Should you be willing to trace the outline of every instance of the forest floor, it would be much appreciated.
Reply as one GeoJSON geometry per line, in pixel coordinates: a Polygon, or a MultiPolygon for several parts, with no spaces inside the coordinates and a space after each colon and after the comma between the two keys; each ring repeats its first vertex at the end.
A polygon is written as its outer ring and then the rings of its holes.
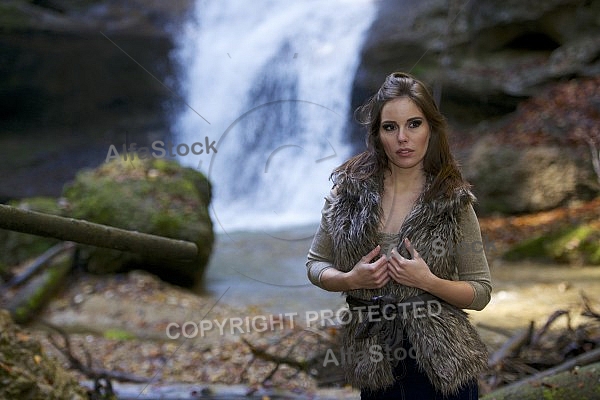
{"type": "MultiPolygon", "coordinates": [[[[317,388],[315,379],[303,372],[296,375],[294,368],[283,366],[265,382],[275,364],[261,360],[253,360],[253,354],[243,339],[258,346],[267,347],[286,355],[286,346],[277,348],[276,344],[292,330],[302,330],[304,325],[286,320],[272,321],[265,333],[248,328],[254,316],[266,315],[259,305],[247,304],[234,305],[221,301],[215,295],[201,295],[163,282],[144,272],[134,271],[124,275],[98,276],[82,274],[74,276],[64,290],[48,304],[41,315],[41,319],[69,331],[75,355],[85,360],[83,347],[89,352],[95,367],[124,372],[151,379],[152,384],[171,382],[205,385],[241,385],[251,392],[261,386],[276,387],[311,398],[358,398],[358,393],[347,388],[328,390],[317,388]],[[189,338],[170,339],[167,333],[168,323],[190,321],[187,331],[189,338]],[[231,324],[224,325],[222,333],[217,325],[235,319],[243,321],[240,329],[232,333],[231,324]]],[[[591,266],[573,266],[527,261],[512,263],[503,262],[499,255],[512,244],[542,232],[576,214],[599,215],[600,200],[574,207],[519,217],[502,218],[498,217],[481,218],[483,238],[494,241],[493,250],[488,254],[494,287],[491,303],[482,311],[469,314],[491,350],[498,348],[507,338],[497,330],[512,332],[525,327],[533,320],[540,327],[552,313],[559,309],[570,310],[572,325],[577,323],[581,309],[581,293],[585,292],[596,305],[600,300],[600,268],[591,266]]],[[[30,327],[43,344],[46,351],[64,361],[64,357],[48,342],[48,330],[37,323],[30,327]]],[[[308,342],[295,348],[292,356],[299,359],[310,356],[311,348],[308,342]]],[[[181,333],[181,329],[170,328],[170,334],[181,333]]]]}

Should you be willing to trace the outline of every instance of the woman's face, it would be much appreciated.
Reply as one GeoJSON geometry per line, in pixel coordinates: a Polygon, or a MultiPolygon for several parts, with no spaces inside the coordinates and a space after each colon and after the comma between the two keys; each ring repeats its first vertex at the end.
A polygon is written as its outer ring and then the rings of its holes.
{"type": "Polygon", "coordinates": [[[430,127],[424,115],[420,109],[413,101],[406,97],[401,97],[389,101],[383,106],[381,114],[381,123],[379,129],[379,136],[388,159],[390,163],[397,167],[402,169],[423,168],[423,161],[427,151],[430,134],[430,127]]]}

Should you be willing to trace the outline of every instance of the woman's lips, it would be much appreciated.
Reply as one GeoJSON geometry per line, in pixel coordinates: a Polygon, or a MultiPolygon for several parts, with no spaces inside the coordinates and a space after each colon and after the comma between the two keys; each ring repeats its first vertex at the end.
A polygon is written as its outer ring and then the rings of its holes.
{"type": "Polygon", "coordinates": [[[397,154],[404,157],[412,155],[412,153],[415,151],[411,149],[400,149],[395,153],[397,154]]]}

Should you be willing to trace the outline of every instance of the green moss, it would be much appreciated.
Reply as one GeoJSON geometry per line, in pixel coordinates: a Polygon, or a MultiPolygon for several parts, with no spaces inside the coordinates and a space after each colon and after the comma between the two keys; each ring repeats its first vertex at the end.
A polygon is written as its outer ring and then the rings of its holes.
{"type": "Polygon", "coordinates": [[[22,330],[12,322],[8,312],[0,309],[0,359],[4,368],[0,368],[0,399],[63,399],[82,400],[88,398],[85,389],[79,386],[76,377],[67,372],[59,363],[43,353],[40,343],[32,338],[27,332],[22,330]]]}
{"type": "Polygon", "coordinates": [[[26,323],[33,317],[35,312],[44,306],[48,299],[52,297],[60,286],[68,273],[71,269],[72,261],[69,255],[63,255],[54,261],[52,265],[43,271],[42,273],[26,283],[26,285],[16,297],[10,300],[7,308],[12,312],[14,320],[19,323],[26,323]]]}
{"type": "Polygon", "coordinates": [[[596,224],[583,224],[581,225],[567,227],[532,238],[515,245],[504,254],[503,258],[510,261],[519,261],[525,259],[538,259],[571,264],[585,264],[600,265],[600,227],[596,224]]]}
{"type": "Polygon", "coordinates": [[[132,333],[125,330],[119,329],[109,329],[103,332],[103,337],[110,340],[131,340],[136,339],[136,336],[132,333]]]}
{"type": "Polygon", "coordinates": [[[157,159],[153,164],[153,168],[154,168],[163,174],[167,175],[167,176],[176,174],[180,169],[177,164],[163,159],[157,159]]]}
{"type": "Polygon", "coordinates": [[[157,260],[143,260],[138,255],[119,253],[105,249],[85,248],[84,255],[88,261],[88,267],[97,272],[112,272],[134,268],[141,268],[155,272],[162,271],[166,274],[165,278],[180,276],[171,281],[176,283],[185,282],[192,284],[200,277],[210,255],[214,238],[208,207],[210,199],[210,183],[203,174],[190,168],[183,167],[175,162],[161,159],[139,160],[124,162],[120,159],[104,164],[95,170],[80,172],[76,177],[75,181],[66,187],[63,193],[70,206],[71,216],[89,221],[125,229],[194,242],[198,248],[198,256],[195,263],[163,260],[155,268],[148,264],[159,263],[157,260]]]}

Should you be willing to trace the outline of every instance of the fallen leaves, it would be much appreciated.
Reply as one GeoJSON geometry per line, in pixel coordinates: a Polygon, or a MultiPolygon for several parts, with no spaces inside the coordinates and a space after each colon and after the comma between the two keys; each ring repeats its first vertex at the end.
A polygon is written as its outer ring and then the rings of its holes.
{"type": "Polygon", "coordinates": [[[594,200],[552,210],[518,216],[511,216],[507,217],[501,216],[484,217],[479,219],[482,235],[486,243],[493,243],[493,246],[489,246],[493,251],[486,255],[492,259],[499,256],[512,245],[540,235],[566,226],[571,226],[596,221],[600,215],[600,197],[594,200]]]}

